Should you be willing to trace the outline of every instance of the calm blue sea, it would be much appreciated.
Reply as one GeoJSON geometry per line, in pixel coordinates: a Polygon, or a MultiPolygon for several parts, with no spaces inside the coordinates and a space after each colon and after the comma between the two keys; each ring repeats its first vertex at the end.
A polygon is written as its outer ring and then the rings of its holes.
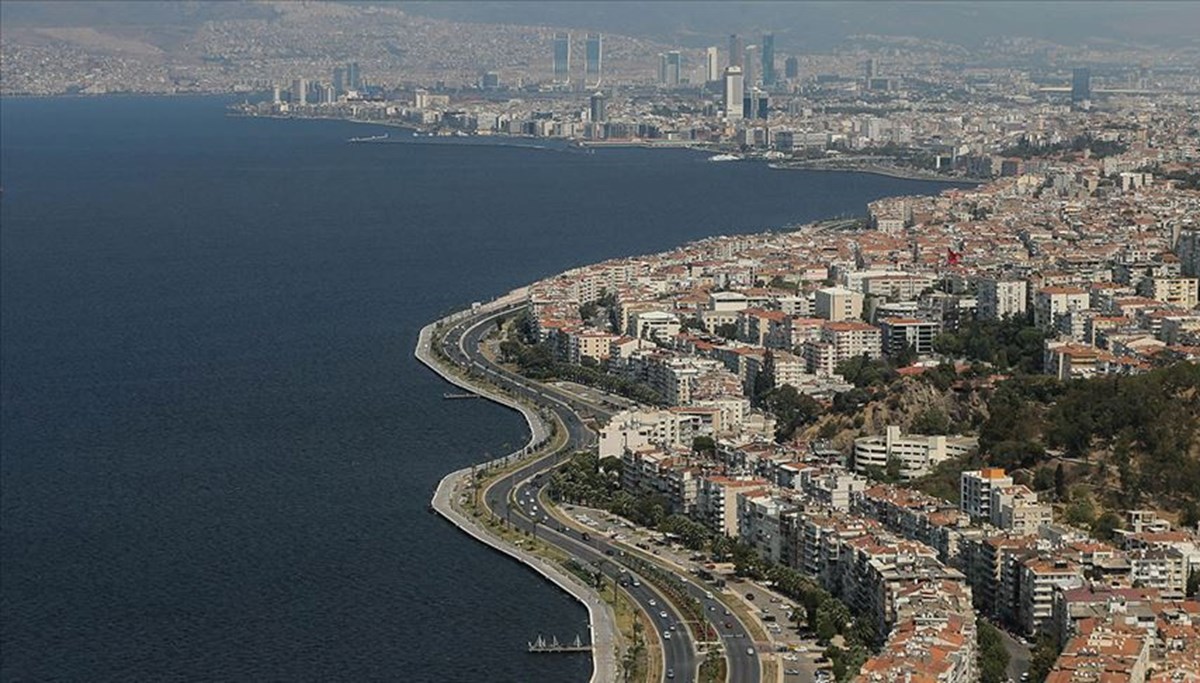
{"type": "Polygon", "coordinates": [[[524,442],[523,424],[516,415],[481,401],[442,401],[443,384],[411,358],[418,328],[441,313],[581,263],[668,248],[699,236],[757,229],[863,210],[865,202],[884,195],[936,191],[939,185],[865,175],[776,172],[759,165],[710,163],[688,151],[606,150],[593,154],[399,138],[400,144],[349,145],[345,138],[379,131],[348,123],[229,118],[221,98],[108,98],[100,99],[5,99],[0,105],[0,655],[0,680],[224,680],[585,681],[591,672],[587,658],[527,655],[523,644],[540,632],[569,638],[585,632],[586,611],[535,575],[464,537],[425,509],[442,474],[524,442]]]}

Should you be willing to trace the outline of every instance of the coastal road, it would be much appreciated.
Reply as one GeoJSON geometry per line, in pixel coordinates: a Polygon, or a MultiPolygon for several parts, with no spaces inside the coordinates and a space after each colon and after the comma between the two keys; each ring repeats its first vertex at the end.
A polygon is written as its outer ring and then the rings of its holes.
{"type": "MultiPolygon", "coordinates": [[[[601,548],[575,535],[558,531],[556,525],[547,524],[544,512],[516,504],[513,492],[517,484],[544,473],[563,461],[573,449],[585,447],[594,442],[594,436],[564,403],[558,405],[521,379],[498,371],[478,351],[479,339],[503,312],[457,322],[444,334],[442,351],[458,364],[487,374],[490,381],[528,399],[547,405],[562,418],[568,432],[569,445],[558,454],[525,465],[492,483],[485,492],[485,503],[497,516],[555,546],[581,561],[599,567],[611,580],[630,575],[601,548]]],[[[694,681],[698,664],[691,637],[681,625],[683,620],[678,610],[648,582],[638,579],[638,585],[625,586],[626,595],[648,615],[657,633],[646,636],[658,639],[662,647],[664,664],[663,680],[694,681]]]]}
{"type": "MultiPolygon", "coordinates": [[[[485,316],[466,319],[454,323],[442,338],[442,351],[457,363],[487,376],[490,381],[553,412],[566,427],[570,443],[563,454],[592,445],[596,436],[584,423],[579,413],[596,420],[606,420],[615,412],[612,407],[597,405],[567,391],[534,382],[513,374],[490,362],[479,350],[482,339],[492,330],[496,320],[515,311],[518,307],[510,307],[485,316]]],[[[762,676],[759,655],[747,629],[737,617],[730,618],[715,610],[707,610],[705,616],[711,632],[720,633],[731,681],[757,681],[762,676]]],[[[560,455],[533,463],[504,478],[489,491],[488,504],[502,516],[514,514],[532,524],[532,509],[511,506],[513,487],[553,468],[561,462],[560,455]]],[[[586,542],[577,533],[543,525],[539,528],[543,538],[574,554],[584,544],[604,554],[597,556],[613,566],[612,571],[619,572],[621,548],[600,537],[586,542]]],[[[666,639],[661,632],[667,669],[673,669],[678,680],[694,675],[698,663],[689,635],[685,641],[677,635],[666,639]]],[[[681,617],[671,609],[662,609],[662,599],[645,594],[634,598],[657,624],[679,623],[681,617]],[[663,611],[667,612],[668,618],[660,617],[663,611]],[[648,603],[653,598],[657,605],[648,603]]],[[[677,578],[682,581],[691,595],[706,604],[709,589],[682,573],[676,572],[677,578]]]]}

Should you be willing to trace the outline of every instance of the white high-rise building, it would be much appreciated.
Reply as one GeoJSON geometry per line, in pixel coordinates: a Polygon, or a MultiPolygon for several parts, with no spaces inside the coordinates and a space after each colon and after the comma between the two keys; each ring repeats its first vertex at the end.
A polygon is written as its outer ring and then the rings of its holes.
{"type": "Polygon", "coordinates": [[[742,118],[743,110],[744,84],[742,70],[739,66],[732,66],[727,68],[725,72],[724,103],[725,114],[727,120],[737,120],[742,118]]]}
{"type": "Polygon", "coordinates": [[[705,76],[706,82],[715,82],[721,79],[719,68],[718,57],[718,48],[714,46],[706,48],[705,57],[705,76]]]}
{"type": "Polygon", "coordinates": [[[995,278],[983,278],[978,283],[978,316],[983,319],[990,320],[999,320],[1010,316],[1023,317],[1027,310],[1027,284],[1025,280],[1003,280],[995,278]]]}
{"type": "Polygon", "coordinates": [[[960,510],[975,520],[991,521],[992,490],[1013,486],[1013,479],[1001,468],[982,468],[982,469],[962,472],[960,476],[960,510]]]}

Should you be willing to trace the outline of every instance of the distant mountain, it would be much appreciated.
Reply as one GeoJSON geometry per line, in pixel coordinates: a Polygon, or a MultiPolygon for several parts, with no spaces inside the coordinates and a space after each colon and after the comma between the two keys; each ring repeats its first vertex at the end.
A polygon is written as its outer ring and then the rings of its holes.
{"type": "Polygon", "coordinates": [[[1189,44],[1200,47],[1200,2],[666,2],[570,2],[554,0],[545,2],[399,2],[404,11],[425,16],[470,22],[535,24],[580,27],[643,37],[688,46],[718,44],[730,33],[775,32],[779,47],[791,50],[825,50],[856,34],[904,35],[972,46],[990,37],[1005,36],[1036,38],[1066,45],[1113,41],[1172,46],[1189,44]]]}
{"type": "MultiPolygon", "coordinates": [[[[1068,45],[1111,41],[1162,46],[1200,45],[1200,2],[714,2],[514,1],[478,2],[333,0],[342,4],[395,7],[414,15],[460,22],[555,26],[597,30],[690,47],[719,44],[733,31],[751,36],[762,31],[775,32],[779,48],[791,51],[825,51],[853,35],[870,34],[917,37],[973,47],[989,37],[1004,36],[1033,38],[1068,45]]],[[[257,2],[177,2],[117,0],[103,2],[70,0],[55,1],[6,0],[0,4],[0,24],[10,27],[195,27],[206,21],[269,18],[277,12],[271,5],[257,2]]]]}

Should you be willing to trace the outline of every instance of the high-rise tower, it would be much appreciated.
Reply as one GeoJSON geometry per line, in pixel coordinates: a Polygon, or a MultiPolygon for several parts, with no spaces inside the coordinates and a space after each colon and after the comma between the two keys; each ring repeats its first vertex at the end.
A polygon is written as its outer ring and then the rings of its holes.
{"type": "Polygon", "coordinates": [[[731,66],[726,69],[724,79],[724,106],[726,118],[730,120],[742,119],[743,111],[743,99],[744,87],[742,69],[737,66],[731,66]]]}
{"type": "Polygon", "coordinates": [[[602,78],[602,36],[598,33],[589,33],[586,39],[585,62],[585,73],[592,82],[598,83],[602,78]]]}
{"type": "Polygon", "coordinates": [[[564,82],[569,81],[570,67],[570,33],[556,33],[553,40],[553,72],[555,81],[564,82]]]}
{"type": "Polygon", "coordinates": [[[759,47],[755,45],[745,46],[742,66],[744,81],[747,88],[757,84],[761,75],[758,73],[759,61],[758,57],[759,47]]]}
{"type": "Polygon", "coordinates": [[[721,76],[719,69],[719,63],[718,48],[715,46],[711,46],[706,49],[705,56],[705,77],[706,81],[712,83],[720,80],[721,76]]]}
{"type": "Polygon", "coordinates": [[[597,123],[601,123],[607,121],[606,100],[606,96],[601,92],[596,92],[590,98],[590,117],[592,122],[597,123]]]}
{"type": "Polygon", "coordinates": [[[1084,68],[1075,68],[1072,73],[1071,99],[1073,103],[1077,103],[1091,99],[1090,74],[1090,68],[1082,67],[1084,68]]]}
{"type": "Polygon", "coordinates": [[[765,86],[769,86],[774,84],[776,79],[775,67],[774,36],[770,33],[762,35],[761,56],[762,67],[761,69],[762,81],[765,86]]]}
{"type": "Polygon", "coordinates": [[[740,36],[736,34],[731,34],[729,38],[729,53],[728,66],[735,66],[739,67],[743,66],[742,60],[743,60],[744,45],[740,36]]]}
{"type": "Polygon", "coordinates": [[[291,102],[302,106],[307,104],[307,95],[308,83],[306,79],[300,78],[293,81],[291,92],[291,102]]]}

